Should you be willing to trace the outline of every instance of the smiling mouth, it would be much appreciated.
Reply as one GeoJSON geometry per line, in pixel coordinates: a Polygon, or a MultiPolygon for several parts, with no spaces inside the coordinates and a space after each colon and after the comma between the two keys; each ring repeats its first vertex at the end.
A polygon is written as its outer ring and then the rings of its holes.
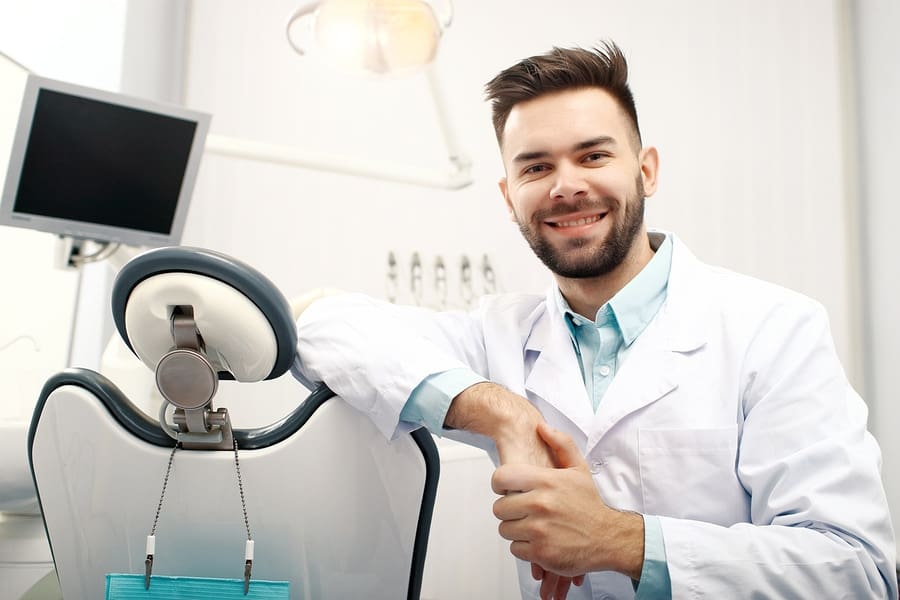
{"type": "Polygon", "coordinates": [[[606,213],[603,213],[595,215],[566,221],[559,221],[555,222],[547,221],[547,224],[553,227],[562,229],[563,228],[567,228],[585,226],[597,222],[603,218],[606,213]]]}

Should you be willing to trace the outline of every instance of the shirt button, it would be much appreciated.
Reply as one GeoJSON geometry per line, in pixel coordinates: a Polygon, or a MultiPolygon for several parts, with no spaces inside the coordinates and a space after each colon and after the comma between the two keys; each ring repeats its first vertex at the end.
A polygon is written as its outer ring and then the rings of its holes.
{"type": "Polygon", "coordinates": [[[603,463],[602,461],[595,461],[590,464],[590,471],[594,474],[598,474],[601,470],[603,463]]]}
{"type": "Polygon", "coordinates": [[[609,375],[611,371],[610,367],[607,365],[602,365],[599,369],[599,371],[600,375],[605,377],[609,375]]]}

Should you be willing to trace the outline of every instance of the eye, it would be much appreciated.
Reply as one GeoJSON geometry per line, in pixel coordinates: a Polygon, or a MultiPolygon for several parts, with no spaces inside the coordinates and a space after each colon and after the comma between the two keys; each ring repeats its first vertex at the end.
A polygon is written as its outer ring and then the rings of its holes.
{"type": "Polygon", "coordinates": [[[597,151],[598,152],[592,152],[586,155],[584,159],[585,162],[594,162],[606,160],[610,157],[609,153],[605,152],[601,152],[597,151]]]}
{"type": "Polygon", "coordinates": [[[542,172],[547,170],[550,168],[544,164],[536,164],[527,167],[523,170],[523,174],[534,174],[542,172]]]}

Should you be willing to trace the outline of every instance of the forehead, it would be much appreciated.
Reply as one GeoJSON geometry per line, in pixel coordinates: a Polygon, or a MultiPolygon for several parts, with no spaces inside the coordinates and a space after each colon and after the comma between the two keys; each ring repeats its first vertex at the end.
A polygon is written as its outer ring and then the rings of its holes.
{"type": "Polygon", "coordinates": [[[612,137],[620,144],[629,144],[630,123],[625,113],[609,93],[599,88],[580,88],[547,94],[515,105],[510,112],[504,127],[501,151],[505,159],[521,152],[538,151],[550,151],[559,146],[564,147],[591,138],[602,136],[612,137]]]}

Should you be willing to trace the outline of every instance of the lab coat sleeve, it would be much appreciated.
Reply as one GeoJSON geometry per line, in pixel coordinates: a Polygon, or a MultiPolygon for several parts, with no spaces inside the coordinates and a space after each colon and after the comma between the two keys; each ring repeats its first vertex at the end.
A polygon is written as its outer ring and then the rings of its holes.
{"type": "Polygon", "coordinates": [[[460,393],[471,386],[487,380],[468,369],[456,369],[428,376],[412,393],[400,414],[401,420],[421,424],[440,437],[444,434],[444,423],[452,400],[460,393]]]}
{"type": "Polygon", "coordinates": [[[340,397],[371,418],[381,432],[389,439],[415,426],[400,421],[400,415],[412,391],[430,375],[460,368],[467,368],[483,376],[486,370],[480,320],[477,313],[437,312],[416,307],[398,306],[359,294],[345,294],[320,299],[308,307],[299,317],[296,369],[304,379],[323,382],[340,397]]]}
{"type": "Polygon", "coordinates": [[[738,478],[751,497],[751,522],[726,526],[660,516],[674,598],[719,598],[742,597],[777,598],[897,598],[894,537],[880,475],[880,450],[866,429],[867,407],[847,382],[834,349],[824,309],[810,301],[804,308],[779,306],[771,310],[748,346],[743,360],[741,405],[743,420],[737,464],[738,478]]]}

